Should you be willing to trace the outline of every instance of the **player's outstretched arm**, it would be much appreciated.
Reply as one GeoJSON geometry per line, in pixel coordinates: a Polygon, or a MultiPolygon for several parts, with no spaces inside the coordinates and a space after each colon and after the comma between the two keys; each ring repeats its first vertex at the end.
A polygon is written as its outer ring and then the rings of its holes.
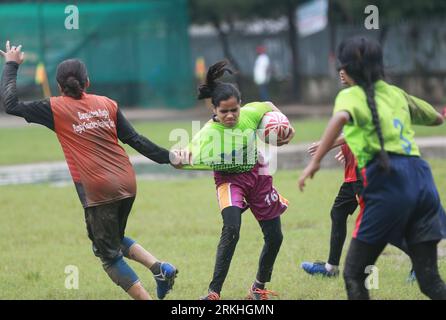
{"type": "MultiPolygon", "coordinates": [[[[321,142],[322,141],[320,141],[312,143],[307,149],[307,152],[312,156],[314,156],[316,154],[317,150],[318,149],[321,142]]],[[[344,136],[341,134],[335,141],[332,146],[331,149],[333,149],[341,145],[346,143],[345,140],[344,136]]]]}
{"type": "Polygon", "coordinates": [[[174,152],[170,152],[166,149],[159,146],[151,141],[145,137],[137,133],[136,131],[130,123],[118,108],[117,117],[117,133],[119,140],[126,144],[127,144],[144,156],[160,164],[169,164],[177,165],[179,155],[174,152]]]}
{"type": "Polygon", "coordinates": [[[24,62],[24,54],[21,50],[21,45],[11,47],[9,40],[6,43],[6,47],[5,51],[0,50],[0,54],[5,60],[5,64],[2,75],[1,88],[1,94],[4,104],[6,113],[19,116],[22,116],[18,107],[19,103],[17,94],[16,83],[17,73],[19,65],[24,62]]]}
{"type": "Polygon", "coordinates": [[[21,50],[21,46],[11,46],[9,41],[7,41],[5,51],[0,50],[0,54],[6,61],[3,70],[0,87],[0,93],[6,113],[24,118],[29,122],[41,124],[53,130],[54,130],[54,122],[49,99],[26,102],[20,102],[18,98],[16,84],[17,74],[19,66],[24,60],[24,54],[21,50]]]}
{"type": "Polygon", "coordinates": [[[340,111],[333,116],[328,124],[322,139],[319,147],[316,153],[308,165],[304,170],[299,178],[298,185],[301,191],[303,191],[305,184],[306,179],[313,178],[314,174],[320,169],[320,163],[323,158],[326,154],[331,148],[336,139],[340,134],[344,125],[350,120],[350,115],[344,111],[340,111]]]}
{"type": "Polygon", "coordinates": [[[408,103],[409,109],[411,116],[412,123],[418,125],[431,126],[435,126],[442,125],[444,121],[443,117],[440,113],[436,111],[432,105],[425,101],[414,96],[412,96],[402,91],[405,96],[408,103]]]}

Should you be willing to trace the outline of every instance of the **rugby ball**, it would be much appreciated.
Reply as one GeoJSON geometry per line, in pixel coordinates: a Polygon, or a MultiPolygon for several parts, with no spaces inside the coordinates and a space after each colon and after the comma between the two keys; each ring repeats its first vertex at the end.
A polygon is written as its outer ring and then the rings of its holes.
{"type": "Polygon", "coordinates": [[[287,117],[283,113],[273,111],[265,113],[260,124],[258,128],[258,135],[262,141],[266,143],[270,143],[274,144],[278,141],[286,139],[290,133],[290,123],[287,117]]]}

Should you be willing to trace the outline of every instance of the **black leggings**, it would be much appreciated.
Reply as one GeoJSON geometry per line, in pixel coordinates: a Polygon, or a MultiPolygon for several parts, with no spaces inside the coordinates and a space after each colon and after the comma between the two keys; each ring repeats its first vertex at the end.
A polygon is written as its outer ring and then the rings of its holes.
{"type": "MultiPolygon", "coordinates": [[[[345,263],[344,276],[348,299],[353,300],[362,300],[369,299],[369,293],[364,284],[365,279],[368,275],[365,271],[367,266],[374,265],[377,259],[385,247],[385,245],[371,245],[356,239],[352,239],[345,263]]],[[[437,299],[446,300],[446,286],[439,274],[437,262],[437,241],[431,241],[408,246],[409,253],[421,292],[432,299],[437,299]]]]}
{"type": "Polygon", "coordinates": [[[332,207],[330,215],[332,224],[331,226],[330,249],[328,263],[332,265],[338,266],[340,261],[341,255],[347,232],[347,219],[349,215],[353,214],[358,206],[356,196],[361,185],[361,181],[346,183],[345,181],[341,187],[332,207]]]}
{"type": "MultiPolygon", "coordinates": [[[[209,286],[209,290],[220,293],[229,269],[230,265],[239,237],[241,222],[241,218],[242,210],[235,206],[225,208],[222,212],[223,224],[219,245],[218,245],[213,278],[209,286]]],[[[270,281],[274,264],[283,239],[281,228],[280,216],[274,219],[265,221],[259,221],[264,237],[264,245],[260,256],[257,276],[257,280],[264,283],[270,281]]]]}
{"type": "MultiPolygon", "coordinates": [[[[330,215],[331,215],[331,228],[330,247],[328,263],[335,266],[339,266],[341,256],[347,233],[347,222],[348,216],[354,213],[358,206],[358,202],[356,196],[361,194],[363,186],[362,185],[362,181],[359,180],[354,182],[344,182],[341,187],[332,207],[330,215]]],[[[409,256],[407,244],[403,243],[397,247],[409,256]]]]}

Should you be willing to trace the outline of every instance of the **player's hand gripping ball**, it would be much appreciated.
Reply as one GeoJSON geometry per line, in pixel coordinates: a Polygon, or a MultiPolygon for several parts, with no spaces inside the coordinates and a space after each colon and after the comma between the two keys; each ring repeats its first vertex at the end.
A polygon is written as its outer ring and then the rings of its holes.
{"type": "Polygon", "coordinates": [[[283,113],[273,111],[265,113],[260,124],[258,128],[258,135],[263,142],[270,144],[277,145],[281,145],[280,142],[287,139],[291,133],[292,129],[291,125],[288,119],[283,113]]]}

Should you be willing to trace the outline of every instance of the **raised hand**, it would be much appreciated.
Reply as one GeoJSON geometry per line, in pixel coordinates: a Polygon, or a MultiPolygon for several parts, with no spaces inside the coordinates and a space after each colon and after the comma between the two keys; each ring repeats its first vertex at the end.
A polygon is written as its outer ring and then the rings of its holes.
{"type": "Polygon", "coordinates": [[[19,64],[23,63],[24,61],[24,52],[21,51],[22,46],[21,45],[17,46],[12,46],[11,48],[10,41],[8,40],[5,47],[6,52],[0,50],[0,55],[4,57],[6,62],[13,61],[19,64]]]}

